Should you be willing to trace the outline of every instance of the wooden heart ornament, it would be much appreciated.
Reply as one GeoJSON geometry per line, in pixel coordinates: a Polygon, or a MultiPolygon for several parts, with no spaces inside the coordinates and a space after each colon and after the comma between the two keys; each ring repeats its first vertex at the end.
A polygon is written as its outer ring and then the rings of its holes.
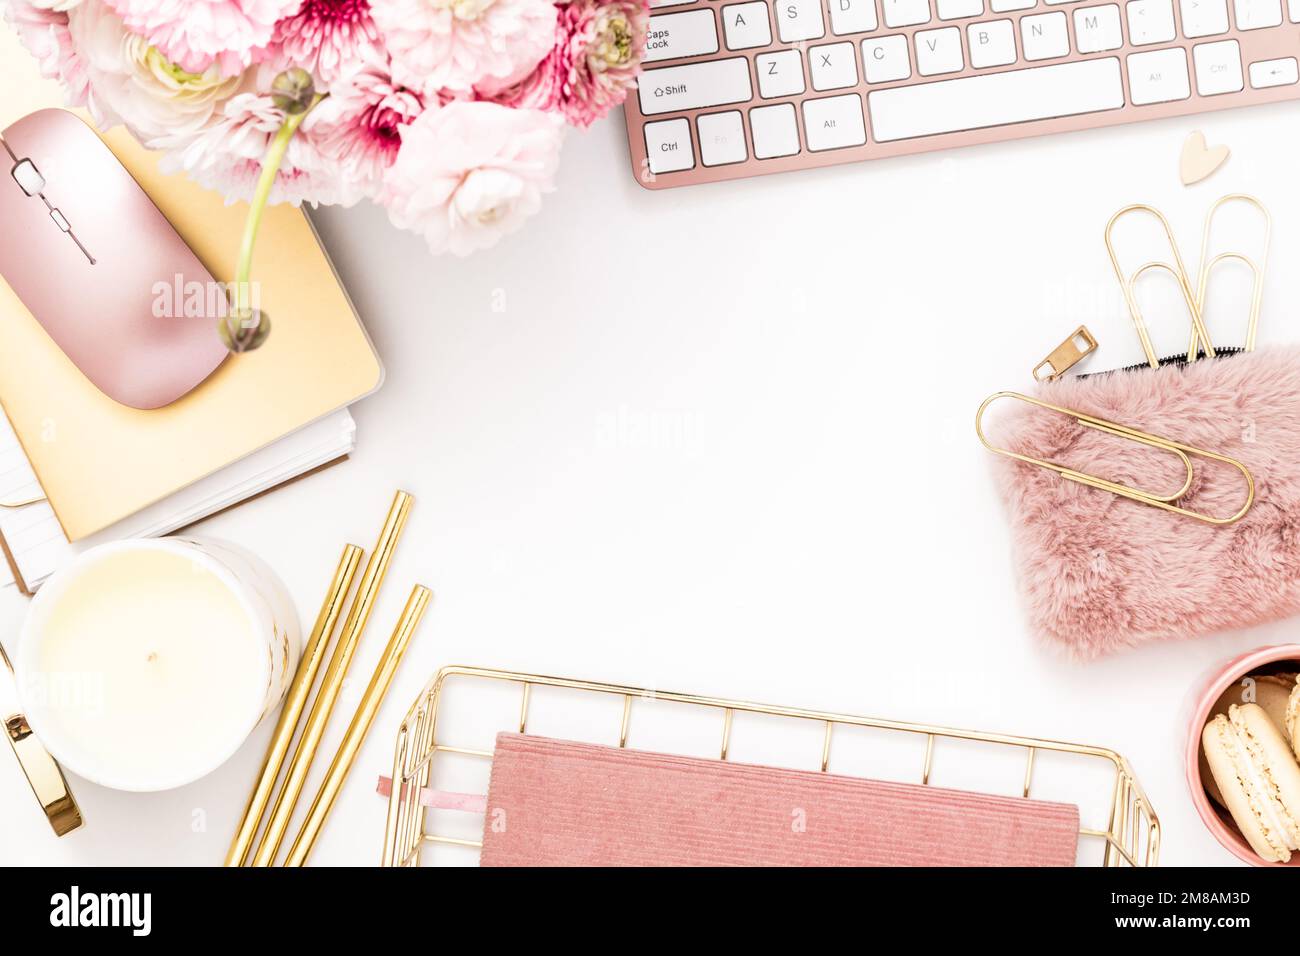
{"type": "Polygon", "coordinates": [[[1227,161],[1230,155],[1229,147],[1221,145],[1209,148],[1203,133],[1198,131],[1190,134],[1184,144],[1181,156],[1180,167],[1181,178],[1184,185],[1189,186],[1207,179],[1227,161]]]}

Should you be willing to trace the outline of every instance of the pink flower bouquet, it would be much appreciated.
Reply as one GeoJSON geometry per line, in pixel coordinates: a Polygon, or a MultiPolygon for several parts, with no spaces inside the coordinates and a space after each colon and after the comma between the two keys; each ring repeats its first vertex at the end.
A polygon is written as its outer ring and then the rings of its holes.
{"type": "Polygon", "coordinates": [[[565,124],[585,127],[623,101],[639,70],[648,16],[645,0],[2,0],[7,18],[47,75],[60,81],[72,106],[85,106],[103,128],[123,123],[144,145],[165,152],[165,163],[233,200],[249,199],[251,236],[266,202],[351,205],[364,198],[383,204],[395,225],[422,234],[433,253],[467,254],[518,228],[553,187],[565,124]]]}

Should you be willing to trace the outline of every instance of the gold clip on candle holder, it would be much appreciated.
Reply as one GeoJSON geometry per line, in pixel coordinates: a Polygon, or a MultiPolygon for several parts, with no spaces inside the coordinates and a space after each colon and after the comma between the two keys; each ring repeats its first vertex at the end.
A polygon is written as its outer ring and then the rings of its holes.
{"type": "Polygon", "coordinates": [[[1204,342],[1204,352],[1209,357],[1215,357],[1216,353],[1205,325],[1199,304],[1171,227],[1166,217],[1158,209],[1146,204],[1135,204],[1124,207],[1112,216],[1105,229],[1105,241],[1112,265],[1122,290],[1149,365],[1154,369],[1160,366],[1136,293],[1137,282],[1151,271],[1167,271],[1177,282],[1190,316],[1193,332],[1193,344],[1185,358],[1188,363],[1196,361],[1200,350],[1196,348],[1196,341],[1204,342]],[[1157,219],[1163,230],[1172,254],[1172,262],[1155,260],[1146,263],[1131,273],[1126,273],[1114,243],[1114,229],[1123,218],[1142,212],[1157,219]]]}
{"type": "Polygon", "coordinates": [[[60,767],[33,733],[22,710],[18,697],[18,690],[9,660],[0,646],[0,723],[17,759],[50,826],[56,836],[61,837],[81,827],[83,823],[81,812],[60,767]]]}
{"type": "MultiPolygon", "coordinates": [[[[1271,245],[1272,229],[1272,216],[1259,199],[1246,194],[1230,194],[1219,199],[1207,213],[1203,230],[1200,257],[1200,269],[1196,294],[1196,306],[1203,319],[1207,303],[1208,284],[1212,272],[1223,262],[1235,261],[1245,265],[1253,275],[1252,292],[1244,351],[1254,351],[1263,295],[1264,276],[1271,245]],[[1263,238],[1261,259],[1258,263],[1250,257],[1238,252],[1226,251],[1210,257],[1210,247],[1214,221],[1222,207],[1233,203],[1247,204],[1257,210],[1263,219],[1263,238]]],[[[1192,331],[1189,355],[1199,352],[1200,339],[1195,326],[1192,331]]]]}
{"type": "Polygon", "coordinates": [[[1252,507],[1255,496],[1255,481],[1246,466],[1236,459],[1181,443],[1011,391],[1003,391],[990,396],[980,406],[976,416],[976,431],[981,442],[993,453],[1055,472],[1065,479],[1180,515],[1216,525],[1228,525],[1240,520],[1252,507]],[[1076,470],[1052,461],[1018,453],[993,444],[984,433],[983,417],[988,407],[1000,399],[1013,399],[1072,418],[1080,425],[1167,452],[1177,457],[1185,469],[1186,475],[1181,488],[1173,494],[1157,494],[1076,470]],[[1226,517],[1213,516],[1184,507],[1178,503],[1190,488],[1195,476],[1193,457],[1222,462],[1239,470],[1247,483],[1245,501],[1238,511],[1226,517]]]}

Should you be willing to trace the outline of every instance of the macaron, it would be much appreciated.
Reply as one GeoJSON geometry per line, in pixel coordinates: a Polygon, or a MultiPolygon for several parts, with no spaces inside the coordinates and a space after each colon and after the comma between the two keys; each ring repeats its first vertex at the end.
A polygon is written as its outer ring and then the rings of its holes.
{"type": "Polygon", "coordinates": [[[1216,715],[1205,726],[1202,736],[1203,752],[1229,812],[1252,849],[1264,860],[1270,862],[1289,862],[1292,851],[1300,849],[1300,765],[1287,740],[1262,707],[1251,704],[1229,706],[1228,715],[1216,715]]]}
{"type": "MultiPolygon", "coordinates": [[[[1300,697],[1295,697],[1292,703],[1292,693],[1297,687],[1297,674],[1253,675],[1229,687],[1224,691],[1210,711],[1211,715],[1228,713],[1229,707],[1234,704],[1258,703],[1290,741],[1296,739],[1288,724],[1288,711],[1300,711],[1300,697]]],[[[1200,760],[1201,778],[1208,794],[1215,803],[1226,808],[1226,804],[1211,775],[1202,749],[1200,760]]]]}
{"type": "Polygon", "coordinates": [[[1296,685],[1292,689],[1288,699],[1288,704],[1285,712],[1284,725],[1293,750],[1300,759],[1300,677],[1296,677],[1296,685]]]}

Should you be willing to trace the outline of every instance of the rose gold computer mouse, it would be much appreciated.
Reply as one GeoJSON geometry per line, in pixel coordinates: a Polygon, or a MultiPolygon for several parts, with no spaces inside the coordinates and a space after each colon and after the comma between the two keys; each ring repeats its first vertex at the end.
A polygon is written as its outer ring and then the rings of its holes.
{"type": "Polygon", "coordinates": [[[179,399],[207,378],[228,354],[216,328],[224,307],[219,295],[197,292],[221,288],[111,151],[81,119],[66,110],[46,109],[23,117],[0,134],[0,274],[60,349],[99,390],[120,404],[139,409],[155,409],[179,399]]]}

